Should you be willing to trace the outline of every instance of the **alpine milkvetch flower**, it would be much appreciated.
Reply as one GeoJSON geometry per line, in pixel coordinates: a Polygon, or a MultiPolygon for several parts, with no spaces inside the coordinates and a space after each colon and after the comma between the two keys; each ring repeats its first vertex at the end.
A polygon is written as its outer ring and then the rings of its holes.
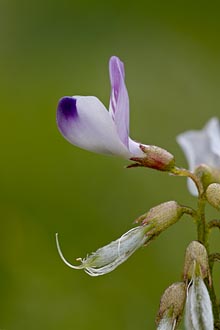
{"type": "MultiPolygon", "coordinates": [[[[184,152],[189,163],[189,168],[193,173],[198,166],[203,165],[215,169],[220,169],[220,124],[218,118],[212,117],[207,123],[202,130],[195,130],[187,131],[177,136],[177,141],[182,148],[184,152]]],[[[197,195],[197,190],[194,184],[191,180],[188,180],[189,190],[193,195],[197,195]]]]}
{"type": "Polygon", "coordinates": [[[57,111],[57,124],[59,129],[62,134],[70,143],[87,150],[99,153],[117,155],[126,158],[131,158],[132,156],[139,157],[143,156],[143,153],[139,147],[140,144],[129,138],[129,100],[125,82],[125,73],[123,64],[117,56],[110,57],[109,66],[111,89],[109,112],[99,99],[93,96],[66,96],[60,99],[57,111]]]}
{"type": "Polygon", "coordinates": [[[69,263],[64,257],[61,251],[58,239],[58,234],[56,234],[56,240],[58,251],[62,260],[63,260],[66,265],[74,269],[83,269],[88,274],[92,276],[98,276],[106,274],[112,271],[122,263],[128,259],[139,247],[143,246],[147,239],[147,233],[151,227],[149,224],[144,226],[138,226],[133,228],[124,234],[118,239],[103,247],[99,248],[96,252],[92,253],[84,259],[78,258],[77,260],[81,262],[80,266],[75,266],[69,263]]]}

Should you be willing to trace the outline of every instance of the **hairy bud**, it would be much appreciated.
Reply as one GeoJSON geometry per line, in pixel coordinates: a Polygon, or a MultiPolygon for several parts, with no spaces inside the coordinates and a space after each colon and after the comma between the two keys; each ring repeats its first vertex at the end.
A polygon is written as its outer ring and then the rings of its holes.
{"type": "Polygon", "coordinates": [[[152,208],[146,213],[137,219],[136,222],[142,222],[142,226],[148,224],[150,228],[150,231],[148,232],[148,236],[155,236],[159,235],[159,234],[170,226],[178,221],[184,212],[183,208],[176,202],[174,201],[169,201],[152,208]]]}
{"type": "Polygon", "coordinates": [[[175,165],[175,160],[173,155],[164,149],[161,148],[156,146],[148,145],[142,146],[144,145],[140,145],[140,148],[146,156],[144,157],[134,157],[130,158],[137,163],[129,165],[128,167],[136,167],[138,166],[147,167],[162,171],[170,171],[175,165]]]}
{"type": "Polygon", "coordinates": [[[186,297],[186,287],[185,283],[181,282],[178,282],[173,284],[167,288],[161,298],[160,305],[160,307],[156,318],[156,322],[158,326],[158,329],[173,329],[173,326],[178,324],[181,318],[183,311],[185,303],[186,297]],[[171,327],[167,328],[164,325],[167,324],[171,325],[171,327]]]}
{"type": "Polygon", "coordinates": [[[189,245],[186,250],[185,256],[184,271],[184,280],[190,279],[191,280],[195,273],[196,272],[200,274],[195,274],[201,276],[202,279],[207,278],[209,279],[209,282],[211,282],[210,276],[210,272],[209,268],[207,251],[203,245],[197,241],[192,241],[189,245]]]}

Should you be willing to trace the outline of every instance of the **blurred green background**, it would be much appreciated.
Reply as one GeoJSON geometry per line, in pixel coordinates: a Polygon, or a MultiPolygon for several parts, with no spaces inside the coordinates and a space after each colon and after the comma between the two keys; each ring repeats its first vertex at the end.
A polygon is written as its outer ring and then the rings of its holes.
{"type": "MultiPolygon", "coordinates": [[[[187,166],[186,161],[174,138],[178,133],[193,128],[201,128],[210,117],[219,115],[220,103],[219,91],[220,83],[220,11],[219,2],[163,1],[106,2],[92,1],[21,0],[17,1],[2,0],[0,4],[1,121],[0,204],[1,219],[0,246],[0,329],[10,330],[69,329],[85,330],[100,329],[154,329],[154,318],[158,308],[160,296],[167,286],[181,279],[184,251],[191,240],[196,238],[192,221],[185,217],[145,249],[141,249],[114,272],[99,278],[91,278],[82,271],[70,270],[59,258],[55,244],[55,233],[59,232],[62,249],[67,259],[73,262],[76,257],[83,256],[116,238],[131,228],[135,218],[157,204],[174,199],[181,203],[194,206],[196,201],[187,191],[185,179],[146,169],[124,169],[128,162],[119,159],[93,154],[70,145],[58,132],[55,119],[57,100],[64,95],[96,95],[108,107],[110,90],[108,71],[108,60],[111,55],[118,55],[125,62],[126,82],[130,97],[131,115],[131,137],[144,143],[160,145],[175,154],[178,164],[187,166]]],[[[216,251],[220,246],[218,232],[213,232],[212,250],[216,251]]],[[[216,265],[215,272],[218,294],[220,290],[220,271],[216,265]]],[[[210,216],[218,216],[209,207],[210,216]]]]}

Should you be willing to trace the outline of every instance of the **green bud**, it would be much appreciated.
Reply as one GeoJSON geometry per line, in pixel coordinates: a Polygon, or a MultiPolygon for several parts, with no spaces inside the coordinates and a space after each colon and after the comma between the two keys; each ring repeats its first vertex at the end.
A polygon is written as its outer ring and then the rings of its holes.
{"type": "Polygon", "coordinates": [[[192,241],[189,245],[186,250],[185,257],[184,270],[183,272],[184,280],[190,279],[191,280],[194,276],[198,276],[202,278],[202,279],[207,278],[211,281],[210,276],[210,272],[209,268],[208,257],[206,249],[202,244],[197,241],[192,241]]]}
{"type": "Polygon", "coordinates": [[[140,145],[140,148],[146,156],[144,157],[134,157],[130,158],[137,163],[129,165],[128,167],[133,167],[140,166],[147,167],[162,171],[169,171],[174,168],[175,164],[175,160],[173,155],[164,149],[161,148],[156,146],[148,145],[140,145]]]}
{"type": "Polygon", "coordinates": [[[157,325],[162,324],[162,322],[170,320],[170,323],[173,324],[177,325],[177,324],[180,320],[182,315],[185,303],[186,297],[186,286],[184,282],[177,282],[168,287],[165,291],[161,298],[159,310],[156,319],[156,323],[157,325]]]}
{"type": "Polygon", "coordinates": [[[206,191],[206,197],[209,203],[214,207],[219,210],[220,210],[220,184],[218,183],[213,183],[209,185],[206,191]]]}

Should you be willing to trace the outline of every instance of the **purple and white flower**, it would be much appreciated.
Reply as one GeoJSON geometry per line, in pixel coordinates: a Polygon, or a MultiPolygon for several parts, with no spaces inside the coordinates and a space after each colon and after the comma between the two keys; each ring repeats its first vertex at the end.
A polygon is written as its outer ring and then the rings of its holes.
{"type": "MultiPolygon", "coordinates": [[[[187,131],[177,136],[177,141],[182,148],[184,152],[189,163],[189,167],[190,171],[194,172],[197,167],[201,165],[206,165],[214,169],[220,169],[220,124],[218,118],[212,117],[207,123],[202,130],[193,130],[187,131]]],[[[197,195],[197,190],[194,184],[191,180],[188,180],[188,184],[190,192],[194,195],[197,195]]]]}
{"type": "Polygon", "coordinates": [[[129,138],[129,100],[125,82],[125,77],[124,66],[118,57],[114,56],[110,58],[109,67],[111,87],[111,91],[109,112],[99,99],[93,96],[66,96],[61,98],[58,104],[57,115],[57,125],[62,135],[72,144],[84,149],[95,152],[105,154],[117,155],[128,159],[132,157],[143,157],[144,154],[140,148],[140,144],[129,138]]]}

